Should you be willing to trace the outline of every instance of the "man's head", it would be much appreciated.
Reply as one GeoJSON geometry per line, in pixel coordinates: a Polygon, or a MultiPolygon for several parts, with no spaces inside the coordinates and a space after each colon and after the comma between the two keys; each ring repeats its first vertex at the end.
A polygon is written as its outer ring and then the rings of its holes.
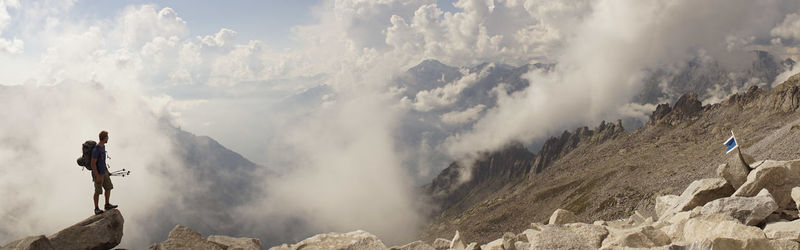
{"type": "Polygon", "coordinates": [[[99,134],[99,140],[103,143],[107,143],[108,141],[108,132],[106,131],[101,131],[99,134]]]}

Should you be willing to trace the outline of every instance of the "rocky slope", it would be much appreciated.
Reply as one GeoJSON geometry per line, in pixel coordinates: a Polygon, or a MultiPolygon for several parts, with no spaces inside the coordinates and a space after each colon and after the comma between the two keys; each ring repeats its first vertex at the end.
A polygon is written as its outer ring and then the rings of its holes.
{"type": "Polygon", "coordinates": [[[363,231],[358,231],[342,234],[321,234],[291,245],[286,244],[270,248],[275,250],[320,249],[375,249],[432,250],[444,249],[467,250],[477,249],[488,250],[567,249],[621,249],[636,248],[659,249],[800,249],[800,220],[797,215],[800,202],[800,160],[784,161],[771,160],[751,162],[737,154],[733,159],[718,166],[716,171],[719,177],[695,180],[679,195],[667,195],[654,198],[656,216],[646,216],[636,210],[629,217],[618,220],[597,220],[591,223],[568,210],[558,209],[550,216],[547,223],[532,223],[523,230],[504,233],[494,240],[482,243],[467,241],[457,230],[452,240],[438,238],[430,244],[422,241],[415,241],[405,245],[388,248],[375,236],[363,231]],[[742,184],[733,180],[741,178],[746,179],[742,184]],[[730,171],[743,166],[742,171],[730,171]]]}
{"type": "Polygon", "coordinates": [[[491,194],[505,190],[506,191],[519,184],[526,182],[528,177],[535,176],[530,172],[537,173],[541,172],[553,162],[566,155],[580,145],[601,143],[625,133],[620,120],[615,123],[609,123],[603,122],[596,128],[581,127],[573,131],[564,131],[560,136],[551,138],[544,143],[539,153],[535,155],[529,151],[521,143],[512,143],[497,152],[480,154],[474,162],[454,162],[440,173],[432,182],[424,187],[423,194],[431,199],[437,208],[436,212],[442,211],[449,214],[458,214],[473,205],[484,200],[491,194]]]}
{"type": "MultiPolygon", "coordinates": [[[[654,215],[655,198],[667,194],[677,194],[693,180],[715,176],[718,163],[728,161],[734,154],[725,155],[721,143],[730,136],[730,131],[734,129],[743,151],[758,159],[786,160],[800,158],[797,149],[800,143],[800,115],[797,111],[800,106],[800,74],[771,90],[763,90],[753,86],[742,94],[736,94],[721,103],[703,106],[695,95],[683,95],[674,106],[661,105],[654,113],[646,126],[630,132],[621,132],[610,138],[592,143],[583,142],[565,152],[556,150],[550,155],[561,155],[540,173],[528,171],[525,182],[516,183],[508,182],[506,187],[467,207],[450,207],[438,216],[419,236],[428,242],[445,235],[453,235],[457,229],[463,236],[479,243],[486,243],[501,237],[505,231],[521,231],[529,227],[531,222],[546,222],[550,214],[558,208],[564,208],[589,221],[622,219],[637,210],[646,215],[654,215]]],[[[466,193],[482,193],[478,190],[470,190],[466,193]]]]}

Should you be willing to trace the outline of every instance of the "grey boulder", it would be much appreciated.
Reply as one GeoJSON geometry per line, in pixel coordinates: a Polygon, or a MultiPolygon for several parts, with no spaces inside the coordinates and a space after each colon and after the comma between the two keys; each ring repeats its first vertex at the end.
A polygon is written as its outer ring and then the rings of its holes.
{"type": "Polygon", "coordinates": [[[753,226],[757,225],[764,221],[768,216],[778,209],[778,206],[772,196],[767,189],[763,189],[754,197],[731,197],[714,200],[704,205],[702,209],[702,214],[706,215],[713,214],[726,214],[738,220],[743,224],[753,226]]]}
{"type": "Polygon", "coordinates": [[[48,237],[50,242],[55,249],[111,249],[117,246],[121,241],[123,234],[123,229],[124,219],[118,209],[112,209],[101,214],[92,216],[74,225],[64,229],[48,237]]]}
{"type": "Polygon", "coordinates": [[[534,229],[526,232],[530,245],[532,249],[597,249],[601,247],[603,241],[609,234],[608,230],[603,226],[594,225],[582,223],[574,223],[562,225],[547,225],[538,227],[539,231],[534,229]]]}

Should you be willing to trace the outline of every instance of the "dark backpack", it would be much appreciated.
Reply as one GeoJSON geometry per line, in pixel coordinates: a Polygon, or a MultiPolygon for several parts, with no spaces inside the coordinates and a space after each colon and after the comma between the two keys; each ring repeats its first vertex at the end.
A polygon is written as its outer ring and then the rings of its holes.
{"type": "Polygon", "coordinates": [[[90,140],[85,142],[82,145],[82,154],[77,160],[77,165],[82,166],[86,169],[91,171],[91,155],[94,148],[97,144],[95,141],[90,140]]]}

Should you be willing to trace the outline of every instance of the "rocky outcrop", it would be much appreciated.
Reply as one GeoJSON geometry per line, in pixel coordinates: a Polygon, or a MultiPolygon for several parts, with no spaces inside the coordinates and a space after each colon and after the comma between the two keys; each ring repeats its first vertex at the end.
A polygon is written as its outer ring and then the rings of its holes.
{"type": "Polygon", "coordinates": [[[651,126],[658,124],[663,124],[674,125],[688,119],[697,117],[703,109],[702,103],[698,99],[697,93],[689,93],[681,96],[671,109],[669,104],[659,104],[651,115],[650,119],[647,124],[651,126]]]}
{"type": "Polygon", "coordinates": [[[440,210],[446,210],[457,204],[461,207],[466,207],[477,202],[482,201],[485,197],[506,185],[513,179],[526,174],[530,171],[531,165],[534,155],[519,143],[512,143],[503,149],[492,153],[484,153],[474,163],[464,163],[454,162],[440,173],[430,184],[424,187],[424,193],[434,201],[439,206],[440,210]],[[482,190],[476,191],[472,189],[480,185],[482,190]]]}
{"type": "Polygon", "coordinates": [[[95,215],[62,230],[52,235],[46,237],[42,235],[28,237],[8,243],[2,246],[2,249],[110,249],[116,247],[121,241],[123,234],[123,229],[124,219],[121,213],[118,209],[112,209],[99,215],[95,215]]]}
{"type": "Polygon", "coordinates": [[[557,209],[551,216],[549,220],[548,224],[552,225],[555,224],[566,224],[571,223],[582,222],[582,220],[573,213],[570,211],[563,209],[557,209]]]}
{"type": "Polygon", "coordinates": [[[336,233],[320,234],[316,235],[292,245],[284,244],[279,246],[271,247],[270,250],[288,250],[311,249],[341,249],[358,250],[387,249],[383,242],[375,236],[365,231],[358,230],[358,231],[340,234],[336,233]]]}
{"type": "Polygon", "coordinates": [[[587,127],[578,127],[574,132],[565,131],[559,136],[548,139],[543,145],[535,157],[532,168],[535,173],[540,173],[553,162],[569,153],[577,147],[580,142],[601,143],[605,141],[616,137],[620,134],[625,132],[621,120],[617,120],[616,123],[608,123],[603,120],[599,126],[592,130],[587,127]]]}
{"type": "Polygon", "coordinates": [[[123,228],[124,220],[118,208],[105,212],[99,215],[92,216],[87,219],[56,233],[56,234],[47,237],[56,249],[109,249],[118,245],[121,241],[123,234],[123,228]]]}
{"type": "Polygon", "coordinates": [[[800,176],[796,172],[792,170],[792,162],[786,161],[766,161],[748,175],[747,180],[733,195],[736,196],[749,197],[757,195],[761,189],[766,189],[770,192],[780,208],[791,209],[796,207],[791,197],[791,189],[800,185],[800,176]]]}
{"type": "Polygon", "coordinates": [[[762,189],[755,197],[731,197],[714,200],[704,205],[702,209],[702,214],[706,215],[713,214],[726,214],[738,220],[743,224],[752,226],[760,224],[763,221],[779,207],[770,194],[766,189],[762,189]]]}
{"type": "Polygon", "coordinates": [[[789,112],[797,111],[800,106],[800,74],[791,77],[783,83],[773,88],[771,95],[767,95],[761,105],[771,109],[789,112]]]}

